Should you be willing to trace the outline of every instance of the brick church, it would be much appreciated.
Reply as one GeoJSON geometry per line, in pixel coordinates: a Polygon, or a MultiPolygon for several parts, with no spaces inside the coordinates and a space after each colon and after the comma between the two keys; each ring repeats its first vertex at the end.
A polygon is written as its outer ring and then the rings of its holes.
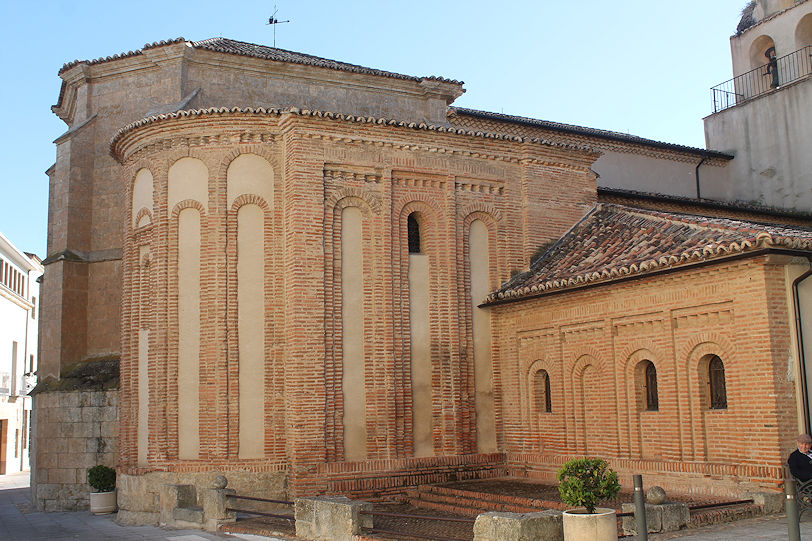
{"type": "MultiPolygon", "coordinates": [[[[767,164],[788,187],[779,202],[741,175],[737,118],[810,93],[810,73],[720,110],[706,120],[710,148],[694,148],[601,130],[454,107],[464,85],[453,79],[404,75],[223,38],[191,42],[180,37],[116,56],[65,64],[55,113],[68,125],[51,169],[48,249],[43,283],[40,370],[35,400],[32,490],[41,509],[68,509],[86,506],[85,469],[99,462],[117,467],[120,520],[155,523],[160,485],[181,482],[205,487],[221,472],[241,494],[285,498],[311,494],[388,495],[418,484],[504,476],[551,480],[564,460],[586,454],[606,458],[626,482],[640,472],[669,490],[729,495],[778,487],[795,437],[809,422],[804,349],[812,345],[811,193],[794,161],[767,164]]],[[[812,44],[812,2],[767,2],[731,43],[766,43],[755,38],[786,27],[803,43],[778,51],[781,56],[812,44]]],[[[785,115],[801,132],[812,123],[785,115]]],[[[809,146],[808,132],[793,144],[809,146]]]]}

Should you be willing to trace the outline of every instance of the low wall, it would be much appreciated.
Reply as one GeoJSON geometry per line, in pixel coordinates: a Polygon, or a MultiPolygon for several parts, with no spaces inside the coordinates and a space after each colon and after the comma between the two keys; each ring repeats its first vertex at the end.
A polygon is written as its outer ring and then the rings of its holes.
{"type": "MultiPolygon", "coordinates": [[[[118,502],[119,511],[117,519],[119,523],[134,525],[159,524],[161,507],[160,500],[161,488],[166,485],[188,485],[193,487],[198,500],[201,494],[214,485],[216,477],[222,475],[226,477],[228,489],[232,489],[239,495],[283,500],[287,499],[287,472],[220,471],[202,472],[170,472],[154,471],[138,475],[119,474],[117,480],[118,502]]],[[[239,507],[243,509],[267,511],[269,505],[240,500],[239,507]]],[[[195,501],[195,505],[202,506],[202,501],[195,501]]]]}
{"type": "Polygon", "coordinates": [[[32,430],[33,437],[31,484],[32,500],[40,511],[85,510],[89,505],[88,496],[90,488],[87,484],[87,469],[98,464],[116,467],[119,427],[118,421],[119,407],[119,390],[61,390],[57,391],[43,390],[33,395],[32,430]]]}

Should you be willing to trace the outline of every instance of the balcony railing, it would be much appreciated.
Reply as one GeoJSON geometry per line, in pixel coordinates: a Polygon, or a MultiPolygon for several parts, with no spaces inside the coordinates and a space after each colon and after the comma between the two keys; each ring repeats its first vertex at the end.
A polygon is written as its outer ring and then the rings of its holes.
{"type": "Polygon", "coordinates": [[[713,112],[715,113],[742,103],[777,88],[812,74],[812,45],[810,45],[784,56],[778,58],[773,61],[711,88],[711,94],[713,105],[713,112]]]}

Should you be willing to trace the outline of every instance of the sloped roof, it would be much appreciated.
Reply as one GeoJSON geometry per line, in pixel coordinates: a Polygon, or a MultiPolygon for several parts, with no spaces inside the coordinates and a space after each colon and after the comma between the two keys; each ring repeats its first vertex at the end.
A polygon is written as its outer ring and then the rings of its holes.
{"type": "Polygon", "coordinates": [[[76,65],[84,63],[90,65],[102,63],[122,58],[140,55],[146,50],[183,42],[194,48],[229,54],[252,57],[281,62],[306,65],[342,71],[380,76],[404,80],[419,81],[424,79],[440,81],[455,84],[464,84],[460,81],[452,80],[434,76],[418,77],[380,70],[333,60],[297,52],[220,37],[207,39],[199,41],[188,41],[180,37],[173,39],[160,41],[145,45],[138,50],[90,60],[75,60],[64,65],[60,70],[60,74],[76,65]]]}
{"type": "Polygon", "coordinates": [[[532,264],[530,270],[515,277],[487,297],[486,304],[508,301],[640,275],[732,256],[767,248],[807,252],[812,252],[812,229],[798,226],[779,225],[643,209],[603,203],[598,205],[532,264]]]}
{"type": "Polygon", "coordinates": [[[730,160],[734,157],[722,152],[655,140],[619,132],[568,124],[519,116],[458,107],[449,107],[449,122],[453,125],[461,123],[454,116],[508,123],[575,135],[591,137],[627,143],[638,144],[661,149],[682,152],[726,160],[730,160]]]}

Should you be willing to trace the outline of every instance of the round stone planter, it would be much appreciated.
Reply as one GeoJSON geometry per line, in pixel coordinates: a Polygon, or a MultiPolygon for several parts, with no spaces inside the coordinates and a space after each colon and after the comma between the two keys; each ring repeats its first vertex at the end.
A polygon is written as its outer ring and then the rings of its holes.
{"type": "Polygon", "coordinates": [[[90,492],[90,512],[97,515],[106,514],[110,514],[116,510],[116,492],[90,492]]]}
{"type": "Polygon", "coordinates": [[[584,509],[565,511],[563,515],[563,523],[564,541],[617,541],[617,519],[615,510],[606,508],[596,508],[595,513],[589,514],[584,509]]]}

